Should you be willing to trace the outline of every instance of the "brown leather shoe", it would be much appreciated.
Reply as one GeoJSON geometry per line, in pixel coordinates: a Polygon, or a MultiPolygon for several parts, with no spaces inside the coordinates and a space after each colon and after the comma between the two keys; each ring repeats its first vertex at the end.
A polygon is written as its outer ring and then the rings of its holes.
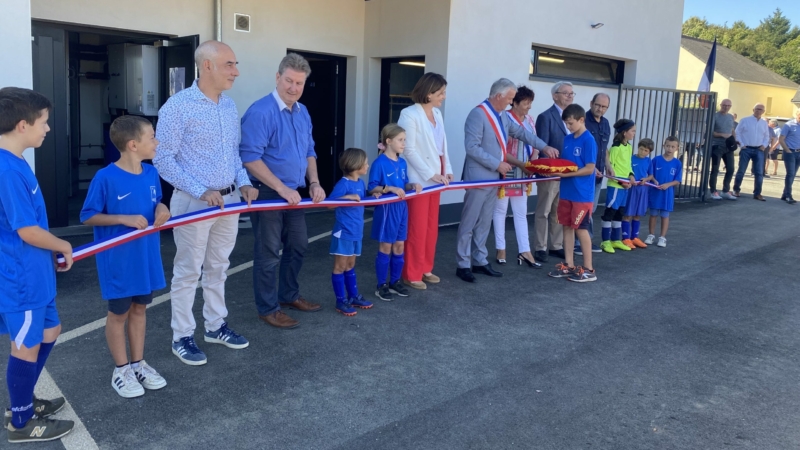
{"type": "Polygon", "coordinates": [[[306,300],[301,296],[293,302],[289,303],[281,303],[280,305],[285,308],[291,308],[305,312],[313,312],[321,310],[321,304],[312,303],[306,300]]]}
{"type": "Polygon", "coordinates": [[[290,329],[299,326],[299,322],[293,319],[280,310],[279,310],[271,314],[265,315],[259,315],[259,319],[268,324],[278,328],[286,329],[290,329]]]}
{"type": "Polygon", "coordinates": [[[766,201],[766,199],[761,195],[754,195],[754,199],[760,201],[766,201]]]}

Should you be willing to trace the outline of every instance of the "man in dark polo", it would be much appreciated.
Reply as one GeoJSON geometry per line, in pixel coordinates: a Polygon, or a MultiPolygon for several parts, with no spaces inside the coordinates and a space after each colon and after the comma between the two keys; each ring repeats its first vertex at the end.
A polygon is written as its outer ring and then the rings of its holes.
{"type": "MultiPolygon", "coordinates": [[[[585,122],[587,131],[591,133],[595,140],[597,145],[597,154],[595,186],[595,192],[592,213],[594,213],[598,205],[607,156],[608,145],[611,138],[611,129],[610,124],[604,116],[608,110],[610,103],[610,98],[607,94],[601,93],[596,93],[590,102],[590,109],[586,114],[585,122]]],[[[576,238],[574,252],[579,255],[583,254],[579,243],[576,238]]],[[[590,216],[589,226],[588,230],[591,238],[593,238],[593,221],[590,216]]],[[[598,253],[602,251],[599,246],[592,244],[592,252],[598,253]]]]}
{"type": "MultiPolygon", "coordinates": [[[[311,122],[307,108],[298,102],[303,92],[305,82],[311,71],[309,64],[301,55],[291,53],[282,59],[276,77],[276,90],[252,104],[242,118],[240,153],[242,161],[259,193],[258,199],[285,199],[290,205],[299,204],[301,197],[297,190],[308,183],[310,195],[315,203],[321,202],[327,196],[319,183],[311,122]]],[[[255,242],[253,270],[255,302],[260,320],[279,328],[294,328],[300,324],[281,310],[281,306],[308,312],[319,311],[321,306],[306,300],[300,295],[298,278],[308,244],[308,237],[304,209],[251,212],[255,242]]]]}

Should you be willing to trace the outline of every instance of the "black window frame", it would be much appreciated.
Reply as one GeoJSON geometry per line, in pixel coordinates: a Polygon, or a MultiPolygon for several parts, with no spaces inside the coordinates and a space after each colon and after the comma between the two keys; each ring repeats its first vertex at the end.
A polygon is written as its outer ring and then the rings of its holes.
{"type": "Polygon", "coordinates": [[[596,56],[532,45],[531,48],[531,58],[530,62],[533,67],[533,73],[529,73],[529,79],[534,80],[538,79],[551,80],[575,81],[581,84],[593,85],[605,87],[617,87],[624,84],[625,66],[625,61],[609,58],[600,57],[596,56]],[[600,80],[588,78],[577,77],[573,75],[543,74],[539,72],[539,57],[549,55],[574,62],[586,62],[590,61],[594,63],[600,62],[609,64],[610,75],[608,80],[600,80]],[[616,70],[614,70],[614,64],[616,64],[616,70]]]}

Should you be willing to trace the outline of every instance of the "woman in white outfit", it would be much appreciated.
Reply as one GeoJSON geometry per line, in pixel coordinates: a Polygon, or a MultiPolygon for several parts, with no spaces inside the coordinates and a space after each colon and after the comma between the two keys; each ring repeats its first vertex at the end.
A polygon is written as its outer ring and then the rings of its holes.
{"type": "MultiPolygon", "coordinates": [[[[504,197],[497,200],[493,216],[494,233],[497,252],[496,257],[497,262],[502,265],[507,263],[505,235],[505,221],[509,203],[512,209],[518,248],[517,264],[525,264],[530,267],[539,268],[542,264],[536,263],[530,250],[527,216],[528,190],[528,185],[512,185],[506,187],[504,197]]],[[[515,123],[522,126],[535,135],[535,121],[528,113],[534,99],[534,92],[526,86],[520,86],[513,100],[511,109],[504,112],[515,123]]],[[[537,150],[515,138],[509,137],[507,145],[507,151],[522,162],[526,162],[539,156],[537,150]]],[[[521,168],[515,167],[506,176],[506,178],[521,178],[525,176],[521,168]]]]}

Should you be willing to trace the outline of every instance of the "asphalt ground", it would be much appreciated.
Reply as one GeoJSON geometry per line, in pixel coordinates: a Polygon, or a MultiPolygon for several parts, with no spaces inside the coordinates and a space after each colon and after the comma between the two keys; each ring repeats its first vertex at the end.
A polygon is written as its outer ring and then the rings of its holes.
{"type": "MultiPolygon", "coordinates": [[[[258,321],[252,298],[252,269],[232,274],[226,283],[230,326],[251,340],[249,349],[233,350],[203,342],[200,329],[196,336],[210,363],[196,368],[182,364],[170,351],[170,305],[168,301],[149,310],[145,359],[168,380],[168,387],[133,400],[121,399],[109,385],[113,366],[101,327],[56,346],[46,367],[99,448],[178,449],[190,448],[319,449],[787,449],[800,447],[799,363],[794,354],[799,346],[796,267],[800,243],[800,207],[778,202],[780,179],[765,180],[766,204],[750,199],[752,178],[746,178],[739,201],[677,203],[666,247],[596,255],[597,283],[579,284],[546,277],[546,271],[507,264],[499,280],[480,275],[474,285],[455,278],[455,225],[441,228],[435,270],[443,282],[388,304],[375,299],[375,307],[349,319],[335,313],[329,274],[332,266],[327,237],[310,244],[301,278],[302,295],[325,306],[319,313],[288,312],[302,323],[296,330],[277,330],[258,321]]],[[[93,260],[85,260],[58,278],[58,305],[65,333],[105,316],[93,260]]],[[[375,243],[365,238],[363,255],[356,265],[362,292],[373,300],[375,243]]],[[[252,230],[241,228],[231,267],[252,261],[252,230]]],[[[309,237],[331,231],[332,213],[308,214],[309,237]]],[[[170,232],[162,233],[164,269],[170,279],[174,246],[170,232]]],[[[92,440],[76,439],[30,446],[40,448],[91,448],[92,440]]],[[[510,256],[516,254],[512,220],[506,221],[510,256]]],[[[201,324],[202,297],[198,289],[195,318],[201,324]]],[[[69,238],[76,245],[90,240],[87,235],[69,238]]],[[[0,360],[6,360],[8,349],[1,347],[0,360]]],[[[9,403],[3,388],[0,403],[9,403]]]]}

